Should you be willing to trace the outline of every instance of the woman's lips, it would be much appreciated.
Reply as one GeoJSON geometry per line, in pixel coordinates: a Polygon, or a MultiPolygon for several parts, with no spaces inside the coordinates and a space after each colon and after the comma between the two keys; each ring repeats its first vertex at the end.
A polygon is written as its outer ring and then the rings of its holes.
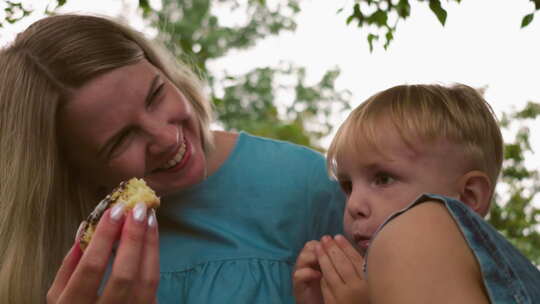
{"type": "Polygon", "coordinates": [[[190,158],[192,153],[192,148],[189,142],[184,138],[184,141],[186,146],[186,150],[180,162],[179,162],[174,166],[170,168],[163,171],[162,172],[168,173],[172,173],[176,172],[180,170],[186,165],[190,158]]]}
{"type": "MultiPolygon", "coordinates": [[[[156,169],[151,173],[172,173],[176,172],[180,170],[186,165],[190,158],[192,154],[192,148],[189,142],[184,138],[183,141],[183,145],[185,145],[185,151],[182,156],[182,159],[172,167],[166,169],[160,168],[156,169]]],[[[180,153],[178,151],[174,153],[180,153]]]]}

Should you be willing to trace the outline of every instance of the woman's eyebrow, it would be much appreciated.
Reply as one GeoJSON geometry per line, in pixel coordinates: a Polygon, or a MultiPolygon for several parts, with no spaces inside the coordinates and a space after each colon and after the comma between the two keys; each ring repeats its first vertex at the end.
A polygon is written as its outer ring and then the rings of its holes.
{"type": "MultiPolygon", "coordinates": [[[[105,144],[98,150],[98,157],[104,157],[106,152],[107,148],[113,145],[113,143],[123,136],[131,127],[132,126],[127,125],[122,128],[107,140],[105,144]]],[[[149,104],[154,95],[153,92],[155,88],[159,82],[160,76],[159,74],[156,74],[153,78],[149,88],[146,94],[145,100],[144,104],[147,105],[149,104]]]]}

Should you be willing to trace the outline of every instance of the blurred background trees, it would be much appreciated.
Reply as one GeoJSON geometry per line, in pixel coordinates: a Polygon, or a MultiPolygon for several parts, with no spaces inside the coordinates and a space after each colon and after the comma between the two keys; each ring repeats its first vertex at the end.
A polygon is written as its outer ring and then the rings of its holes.
{"type": "MultiPolygon", "coordinates": [[[[320,140],[331,135],[337,126],[336,115],[350,110],[351,94],[346,90],[336,90],[335,82],[341,72],[337,68],[329,70],[318,81],[307,81],[306,73],[310,67],[302,67],[290,62],[283,62],[277,66],[259,67],[240,75],[229,75],[225,72],[209,68],[212,62],[231,53],[251,48],[263,39],[296,30],[296,18],[300,10],[299,0],[161,0],[161,9],[154,9],[147,0],[137,0],[141,15],[158,33],[155,39],[167,46],[178,58],[191,65],[207,83],[208,93],[216,108],[217,127],[229,130],[242,130],[255,134],[290,141],[324,151],[320,140]],[[234,16],[235,22],[223,21],[225,16],[234,16]]],[[[522,109],[516,109],[503,115],[501,126],[506,139],[504,164],[501,178],[493,207],[488,220],[526,255],[540,266],[540,209],[534,204],[540,190],[540,180],[537,172],[528,169],[526,161],[534,152],[529,141],[529,127],[540,122],[540,104],[531,101],[522,109]]],[[[396,33],[398,23],[411,15],[410,0],[355,0],[351,6],[340,9],[337,13],[343,15],[343,22],[358,26],[366,35],[371,50],[378,44],[388,48],[396,33]]],[[[0,0],[4,7],[4,18],[0,20],[0,31],[3,24],[16,22],[31,13],[31,8],[25,5],[25,1],[0,0]]],[[[448,15],[440,0],[416,0],[429,6],[439,23],[444,25],[448,15]]],[[[534,10],[524,16],[520,25],[524,28],[533,21],[535,12],[540,8],[540,0],[521,0],[534,2],[534,10]]],[[[65,4],[67,0],[50,0],[49,13],[65,4]]],[[[459,4],[461,0],[448,0],[459,4]]]]}

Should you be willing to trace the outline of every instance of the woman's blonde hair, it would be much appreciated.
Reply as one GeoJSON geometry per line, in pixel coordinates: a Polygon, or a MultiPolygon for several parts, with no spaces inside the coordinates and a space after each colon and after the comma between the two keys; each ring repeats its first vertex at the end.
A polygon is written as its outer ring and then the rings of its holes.
{"type": "Polygon", "coordinates": [[[95,77],[116,68],[132,64],[145,59],[161,70],[178,87],[191,103],[198,115],[204,149],[208,152],[212,146],[210,127],[212,112],[210,104],[203,96],[200,83],[190,69],[174,60],[138,33],[123,25],[103,17],[76,15],[58,15],[39,20],[18,36],[10,46],[0,51],[0,274],[0,303],[37,303],[45,301],[45,296],[63,257],[73,242],[73,237],[78,225],[96,203],[95,189],[88,189],[66,163],[58,136],[57,114],[60,107],[69,100],[74,91],[95,77]]]}
{"type": "Polygon", "coordinates": [[[445,139],[462,147],[463,155],[472,166],[471,170],[479,170],[487,174],[494,188],[501,169],[503,156],[503,140],[497,121],[491,107],[476,90],[466,85],[458,84],[448,87],[437,85],[406,85],[396,86],[376,94],[368,99],[353,111],[339,129],[330,146],[327,157],[328,172],[335,177],[336,173],[336,158],[349,144],[359,148],[359,138],[365,138],[370,145],[377,147],[379,140],[384,140],[376,130],[382,121],[391,122],[404,141],[413,148],[418,139],[431,144],[440,139],[445,139]]]}

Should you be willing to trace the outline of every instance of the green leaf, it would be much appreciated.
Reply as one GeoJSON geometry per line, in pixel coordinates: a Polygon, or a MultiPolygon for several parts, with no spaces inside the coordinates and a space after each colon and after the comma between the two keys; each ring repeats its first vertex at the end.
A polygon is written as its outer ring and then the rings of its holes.
{"type": "Polygon", "coordinates": [[[534,2],[535,6],[535,10],[540,10],[540,0],[532,0],[530,1],[534,2]]]}
{"type": "Polygon", "coordinates": [[[429,6],[432,11],[437,17],[441,24],[442,24],[444,27],[447,16],[447,13],[445,9],[443,8],[442,8],[440,0],[430,0],[429,2],[429,6]]]}
{"type": "Polygon", "coordinates": [[[143,16],[146,17],[149,15],[152,10],[151,8],[148,0],[139,0],[139,6],[142,10],[143,12],[143,16]]]}
{"type": "Polygon", "coordinates": [[[379,36],[371,33],[369,34],[368,35],[368,39],[367,37],[368,41],[370,50],[371,53],[373,50],[373,41],[374,41],[378,40],[379,36]]]}
{"type": "Polygon", "coordinates": [[[534,12],[523,17],[521,24],[521,28],[523,28],[527,26],[533,21],[534,17],[534,12]]]}
{"type": "Polygon", "coordinates": [[[528,102],[524,109],[518,112],[516,112],[514,117],[517,118],[530,119],[534,119],[538,116],[540,116],[540,103],[530,102],[528,102]]]}
{"type": "Polygon", "coordinates": [[[66,0],[57,0],[57,5],[58,7],[63,6],[66,2],[66,0]]]}
{"type": "Polygon", "coordinates": [[[362,25],[364,21],[364,17],[360,9],[360,7],[358,3],[356,5],[355,3],[353,10],[353,14],[348,17],[346,21],[346,24],[348,24],[354,20],[357,19],[358,21],[358,26],[362,26],[362,25]]]}
{"type": "Polygon", "coordinates": [[[386,12],[382,10],[379,9],[376,11],[370,16],[368,18],[370,24],[373,23],[377,24],[380,28],[381,27],[387,24],[388,16],[386,12]]]}
{"type": "Polygon", "coordinates": [[[411,11],[410,5],[408,0],[400,0],[396,6],[396,10],[399,16],[404,19],[410,16],[410,9],[411,11]]]}
{"type": "Polygon", "coordinates": [[[391,29],[392,28],[388,29],[388,31],[385,36],[386,40],[384,46],[384,48],[386,51],[390,43],[393,39],[394,38],[393,34],[393,30],[391,29]]]}

